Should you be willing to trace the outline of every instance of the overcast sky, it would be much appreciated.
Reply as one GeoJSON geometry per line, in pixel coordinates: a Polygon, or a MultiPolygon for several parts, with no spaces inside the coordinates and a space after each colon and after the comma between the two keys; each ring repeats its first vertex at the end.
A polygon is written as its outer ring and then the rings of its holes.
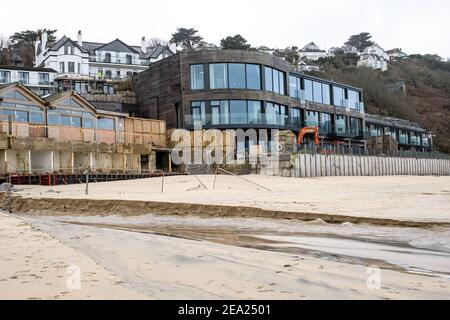
{"type": "Polygon", "coordinates": [[[107,42],[117,38],[133,45],[139,45],[142,36],[149,38],[156,37],[168,40],[177,27],[195,27],[207,42],[220,43],[220,39],[228,35],[241,34],[254,46],[263,45],[282,48],[293,45],[300,47],[311,41],[325,49],[343,44],[350,35],[365,31],[370,32],[378,43],[387,50],[398,46],[408,53],[436,53],[444,57],[450,57],[450,0],[314,0],[310,1],[296,0],[180,0],[138,1],[94,0],[58,1],[47,0],[29,1],[21,1],[2,1],[0,8],[5,13],[0,20],[0,34],[8,36],[17,31],[47,27],[58,29],[58,37],[65,35],[75,39],[78,30],[82,29],[84,40],[96,42],[107,42]]]}

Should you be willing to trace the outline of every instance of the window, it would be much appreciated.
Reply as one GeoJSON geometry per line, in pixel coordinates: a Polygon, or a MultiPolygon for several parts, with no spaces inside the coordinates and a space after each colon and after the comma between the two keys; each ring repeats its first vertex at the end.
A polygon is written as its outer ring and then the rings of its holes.
{"type": "Polygon", "coordinates": [[[322,103],[325,104],[330,104],[330,85],[326,84],[322,84],[322,103]]]}
{"type": "Polygon", "coordinates": [[[64,62],[60,62],[60,73],[65,73],[65,63],[64,62]]]}
{"type": "Polygon", "coordinates": [[[47,73],[39,73],[38,76],[38,80],[40,85],[49,85],[49,74],[47,73]]]}
{"type": "Polygon", "coordinates": [[[221,64],[211,64],[209,65],[210,73],[210,88],[213,89],[224,89],[228,88],[228,77],[227,66],[226,62],[221,64]]]}
{"type": "Polygon", "coordinates": [[[204,124],[206,123],[205,104],[204,100],[199,102],[192,102],[191,105],[192,123],[195,124],[195,122],[199,122],[200,121],[204,124]]]}
{"type": "Polygon", "coordinates": [[[285,73],[281,71],[269,67],[265,67],[265,90],[268,91],[283,95],[285,94],[285,73]]]}
{"type": "Polygon", "coordinates": [[[213,125],[217,125],[221,123],[220,118],[220,101],[211,101],[210,105],[211,107],[211,124],[213,125]]]}
{"type": "Polygon", "coordinates": [[[314,102],[318,103],[322,103],[322,85],[320,82],[314,81],[313,84],[313,98],[314,102]]]}
{"type": "Polygon", "coordinates": [[[301,126],[301,113],[300,109],[296,108],[292,108],[290,109],[291,119],[291,125],[295,127],[296,128],[300,128],[301,126]]]}
{"type": "Polygon", "coordinates": [[[360,103],[359,92],[352,90],[348,90],[348,104],[349,108],[357,110],[360,110],[360,103]]]}
{"type": "Polygon", "coordinates": [[[57,112],[53,112],[49,111],[48,116],[48,125],[53,126],[59,126],[60,124],[60,116],[57,112]]]}
{"type": "Polygon", "coordinates": [[[224,100],[220,101],[220,107],[221,123],[224,124],[228,124],[230,123],[230,119],[229,104],[228,100],[224,100]]]}
{"type": "Polygon", "coordinates": [[[297,99],[300,99],[301,95],[301,79],[297,77],[293,76],[290,76],[289,79],[290,97],[297,99]]]}
{"type": "Polygon", "coordinates": [[[75,63],[73,62],[68,62],[68,72],[71,73],[75,73],[75,63]]]}
{"type": "Polygon", "coordinates": [[[191,90],[203,90],[204,88],[204,66],[200,64],[201,65],[192,65],[190,66],[191,84],[191,90]]]}
{"type": "Polygon", "coordinates": [[[0,83],[9,83],[10,81],[10,71],[0,71],[0,83]]]}
{"type": "Polygon", "coordinates": [[[229,80],[229,88],[232,89],[245,89],[246,87],[246,73],[245,66],[244,64],[230,63],[228,64],[229,80]]]}
{"type": "Polygon", "coordinates": [[[273,69],[268,67],[265,67],[265,90],[268,91],[273,91],[273,69]]]}
{"type": "Polygon", "coordinates": [[[305,127],[319,127],[319,116],[318,112],[312,111],[305,111],[305,127]]]}
{"type": "Polygon", "coordinates": [[[105,79],[112,79],[112,71],[110,70],[105,70],[105,79]]]}
{"type": "Polygon", "coordinates": [[[333,101],[335,106],[344,107],[345,107],[345,103],[344,105],[345,99],[345,91],[343,88],[335,86],[333,86],[333,101]]]}
{"type": "Polygon", "coordinates": [[[106,53],[105,56],[105,58],[103,62],[107,63],[111,63],[111,53],[106,53]]]}
{"type": "Polygon", "coordinates": [[[81,63],[77,63],[77,73],[80,74],[81,74],[81,63]]]}
{"type": "Polygon", "coordinates": [[[247,122],[247,118],[246,101],[244,100],[231,100],[229,103],[231,122],[231,124],[246,124],[247,122]]]}
{"type": "Polygon", "coordinates": [[[114,123],[114,119],[108,118],[100,118],[98,119],[97,120],[97,129],[102,130],[114,131],[115,128],[114,123]]]}
{"type": "Polygon", "coordinates": [[[81,127],[81,118],[79,117],[71,117],[71,127],[81,127]]]}
{"type": "Polygon", "coordinates": [[[345,116],[336,116],[335,123],[336,133],[339,134],[345,134],[347,131],[346,125],[346,121],[345,116]]]}
{"type": "Polygon", "coordinates": [[[43,124],[44,122],[44,117],[42,112],[30,112],[30,123],[37,124],[43,124]]]}
{"type": "Polygon", "coordinates": [[[63,126],[67,126],[68,128],[71,124],[70,116],[61,116],[61,125],[63,126]]]}
{"type": "Polygon", "coordinates": [[[331,134],[332,130],[331,123],[331,115],[326,113],[321,113],[320,115],[320,119],[319,132],[322,134],[331,134]]]}
{"type": "Polygon", "coordinates": [[[131,65],[132,63],[132,55],[126,55],[126,64],[127,64],[131,65]]]}
{"type": "Polygon", "coordinates": [[[308,101],[313,101],[313,82],[310,80],[306,79],[304,80],[305,92],[305,99],[308,101]]]}
{"type": "Polygon", "coordinates": [[[247,80],[247,89],[257,90],[261,90],[261,74],[260,65],[252,64],[247,64],[246,66],[247,80]]]}
{"type": "Polygon", "coordinates": [[[268,102],[267,104],[266,102],[266,123],[269,125],[285,125],[287,116],[286,113],[286,108],[285,106],[272,103],[268,102]]]}
{"type": "Polygon", "coordinates": [[[262,115],[262,105],[261,101],[249,101],[247,102],[248,106],[248,111],[247,109],[248,117],[248,123],[251,124],[259,124],[261,123],[262,115]]]}
{"type": "Polygon", "coordinates": [[[19,77],[19,81],[24,84],[29,84],[29,72],[21,72],[19,71],[18,73],[19,77]]]}

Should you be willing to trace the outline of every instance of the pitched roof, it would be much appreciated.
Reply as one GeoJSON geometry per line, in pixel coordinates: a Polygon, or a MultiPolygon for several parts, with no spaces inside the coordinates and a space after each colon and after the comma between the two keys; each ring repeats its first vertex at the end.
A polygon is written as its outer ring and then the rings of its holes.
{"type": "Polygon", "coordinates": [[[133,47],[128,45],[119,39],[116,39],[110,42],[105,44],[104,44],[94,50],[100,50],[102,49],[110,51],[119,52],[124,52],[124,48],[129,50],[130,52],[139,53],[139,51],[134,48],[133,47]]]}
{"type": "Polygon", "coordinates": [[[311,42],[306,45],[300,50],[298,51],[305,52],[325,52],[325,51],[320,49],[314,42],[311,42]]]}
{"type": "Polygon", "coordinates": [[[66,42],[70,42],[71,44],[79,49],[83,52],[87,52],[83,47],[79,46],[77,42],[75,42],[69,38],[65,36],[64,36],[60,39],[50,47],[49,46],[49,50],[54,51],[56,51],[60,49],[66,42]]]}
{"type": "Polygon", "coordinates": [[[25,91],[34,98],[43,104],[47,103],[46,102],[43,98],[38,95],[32,90],[22,84],[23,83],[17,82],[11,82],[13,83],[9,83],[1,85],[0,86],[0,90],[2,90],[11,87],[16,87],[20,88],[25,91]]]}
{"type": "Polygon", "coordinates": [[[32,71],[42,72],[46,72],[57,73],[57,71],[53,69],[49,68],[41,68],[20,66],[6,65],[0,65],[0,69],[7,70],[32,71]]]}

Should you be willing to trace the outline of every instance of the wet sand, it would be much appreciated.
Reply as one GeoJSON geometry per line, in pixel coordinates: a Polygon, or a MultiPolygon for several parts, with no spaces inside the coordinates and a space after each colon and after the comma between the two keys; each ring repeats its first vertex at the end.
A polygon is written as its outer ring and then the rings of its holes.
{"type": "MultiPolygon", "coordinates": [[[[159,299],[450,299],[449,278],[442,272],[449,261],[449,232],[445,230],[406,230],[404,235],[396,230],[351,225],[331,226],[319,221],[305,224],[263,219],[210,219],[152,216],[129,217],[111,216],[107,217],[93,216],[42,217],[30,216],[8,217],[1,215],[0,220],[5,228],[16,230],[19,219],[40,229],[39,234],[49,234],[60,247],[57,252],[71,252],[59,256],[67,265],[74,252],[92,262],[106,273],[98,273],[98,283],[111,276],[116,280],[118,290],[128,290],[121,293],[121,298],[139,297],[153,297],[159,299]],[[381,268],[381,290],[370,290],[367,286],[367,267],[374,264],[381,268]],[[414,256],[426,259],[433,255],[436,260],[424,265],[418,265],[416,261],[408,259],[414,256]],[[408,270],[406,265],[419,266],[422,271],[432,271],[426,276],[415,273],[412,269],[408,270]],[[349,244],[339,242],[346,239],[335,236],[344,233],[355,238],[355,243],[349,244]],[[398,259],[384,259],[391,250],[398,259]],[[349,252],[346,247],[354,248],[357,252],[349,252]],[[363,251],[369,252],[368,257],[361,256],[363,251]],[[370,254],[370,250],[382,255],[370,254]]],[[[13,297],[52,299],[56,297],[47,294],[43,283],[34,280],[29,283],[22,284],[22,290],[13,297]],[[34,289],[33,296],[28,297],[27,286],[34,289]],[[40,296],[39,290],[44,290],[40,296]]],[[[105,288],[87,287],[84,294],[97,297],[88,290],[99,290],[108,298],[115,298],[114,286],[105,288]]],[[[52,244],[38,240],[40,251],[33,252],[36,261],[41,261],[41,255],[48,255],[52,244]]],[[[17,237],[7,245],[20,256],[25,254],[27,248],[17,244],[17,237]]],[[[89,266],[83,266],[82,279],[89,278],[91,270],[89,266]]],[[[17,229],[29,237],[34,231],[30,229],[17,229]]],[[[17,270],[21,268],[20,259],[13,258],[17,270]]],[[[66,298],[76,297],[69,293],[55,298],[66,298]]],[[[53,258],[42,261],[51,265],[53,258]]],[[[50,274],[44,274],[42,281],[46,281],[50,274]]],[[[9,292],[14,289],[13,285],[8,285],[9,292]]]]}

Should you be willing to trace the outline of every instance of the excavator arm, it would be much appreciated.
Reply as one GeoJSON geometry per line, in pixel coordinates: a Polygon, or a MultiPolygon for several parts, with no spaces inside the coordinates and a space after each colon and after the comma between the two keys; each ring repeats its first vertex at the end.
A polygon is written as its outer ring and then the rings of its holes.
{"type": "Polygon", "coordinates": [[[303,140],[305,135],[308,134],[312,134],[314,135],[314,139],[315,145],[319,145],[320,143],[319,135],[319,131],[317,127],[305,127],[300,130],[298,138],[298,143],[299,145],[303,144],[303,140]]]}

